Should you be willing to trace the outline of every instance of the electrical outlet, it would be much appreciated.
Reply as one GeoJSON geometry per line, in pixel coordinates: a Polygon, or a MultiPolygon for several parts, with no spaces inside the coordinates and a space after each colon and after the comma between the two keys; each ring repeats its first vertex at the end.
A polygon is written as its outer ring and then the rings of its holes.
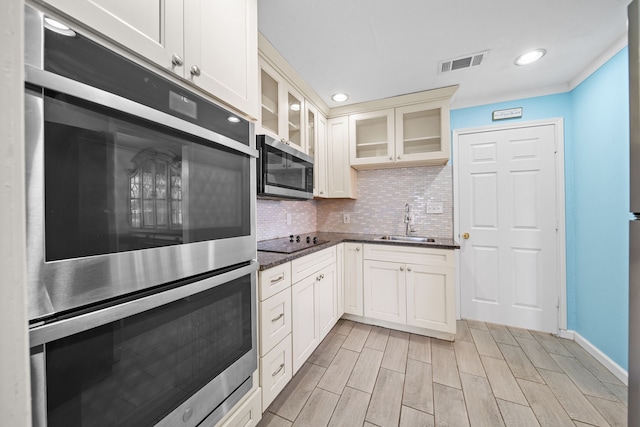
{"type": "Polygon", "coordinates": [[[343,213],[343,223],[345,224],[349,224],[350,222],[350,214],[348,213],[343,213]]]}
{"type": "Polygon", "coordinates": [[[287,225],[291,225],[292,223],[292,217],[291,213],[286,213],[286,223],[287,225]]]}
{"type": "Polygon", "coordinates": [[[443,203],[441,202],[427,202],[427,206],[426,210],[427,214],[442,214],[443,212],[443,203]]]}

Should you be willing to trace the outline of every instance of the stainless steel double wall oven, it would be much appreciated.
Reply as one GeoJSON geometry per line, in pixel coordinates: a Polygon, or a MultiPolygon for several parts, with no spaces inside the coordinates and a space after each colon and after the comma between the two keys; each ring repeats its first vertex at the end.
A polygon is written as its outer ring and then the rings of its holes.
{"type": "Polygon", "coordinates": [[[49,20],[42,12],[26,6],[25,81],[27,188],[28,288],[34,417],[34,425],[65,426],[211,425],[252,387],[252,374],[256,368],[256,320],[255,316],[256,248],[255,217],[256,150],[253,124],[118,54],[79,32],[49,20]]]}

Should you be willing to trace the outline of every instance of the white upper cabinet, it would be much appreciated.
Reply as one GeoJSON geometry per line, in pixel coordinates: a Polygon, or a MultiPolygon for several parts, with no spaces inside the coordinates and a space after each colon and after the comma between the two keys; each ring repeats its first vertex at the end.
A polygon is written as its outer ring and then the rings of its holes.
{"type": "Polygon", "coordinates": [[[405,164],[411,162],[423,162],[427,164],[444,164],[449,160],[450,152],[449,123],[449,111],[448,100],[395,108],[395,161],[400,164],[405,164]]]}
{"type": "Polygon", "coordinates": [[[373,169],[447,164],[450,156],[450,100],[457,89],[457,85],[443,88],[332,109],[329,117],[349,117],[349,164],[356,169],[373,169]]]}
{"type": "Polygon", "coordinates": [[[326,169],[328,198],[357,198],[357,173],[349,164],[348,125],[348,120],[345,116],[327,120],[327,153],[326,169]]]}
{"type": "Polygon", "coordinates": [[[258,118],[258,84],[257,12],[257,0],[185,0],[184,5],[184,76],[198,86],[236,108],[254,118],[258,118]]]}
{"type": "Polygon", "coordinates": [[[270,133],[272,136],[277,138],[280,133],[280,89],[283,84],[283,80],[275,70],[261,61],[260,68],[261,117],[260,123],[264,132],[270,133]]]}
{"type": "Polygon", "coordinates": [[[295,146],[303,152],[307,152],[305,121],[303,117],[304,109],[304,99],[302,95],[291,87],[286,87],[286,91],[285,98],[286,102],[283,117],[285,121],[285,125],[281,128],[285,130],[283,138],[291,144],[295,146]]]}
{"type": "Polygon", "coordinates": [[[394,162],[394,109],[387,109],[376,111],[350,115],[349,117],[350,164],[354,167],[361,165],[388,163],[394,162]]]}
{"type": "Polygon", "coordinates": [[[304,97],[286,82],[284,78],[272,67],[263,60],[260,60],[260,84],[261,110],[260,123],[262,130],[257,133],[265,133],[276,139],[286,143],[306,153],[307,149],[307,121],[304,97]]]}
{"type": "Polygon", "coordinates": [[[250,117],[258,118],[257,15],[257,0],[217,0],[213,1],[199,0],[166,0],[162,1],[140,0],[127,2],[104,0],[44,0],[51,6],[134,53],[170,71],[250,117]]]}

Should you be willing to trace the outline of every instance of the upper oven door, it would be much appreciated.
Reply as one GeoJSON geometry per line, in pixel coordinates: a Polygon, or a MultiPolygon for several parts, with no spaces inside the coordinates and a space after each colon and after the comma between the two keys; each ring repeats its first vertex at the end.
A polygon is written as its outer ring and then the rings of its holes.
{"type": "MultiPolygon", "coordinates": [[[[36,67],[26,66],[26,113],[29,316],[32,320],[253,259],[256,255],[255,230],[255,160],[257,152],[246,139],[236,139],[200,126],[198,122],[210,106],[202,99],[187,93],[163,80],[140,67],[117,78],[153,81],[155,90],[163,91],[167,110],[176,110],[170,105],[178,92],[178,102],[190,106],[181,113],[173,115],[109,92],[36,67]]],[[[249,126],[252,133],[252,125],[242,120],[237,126],[249,126]]],[[[112,61],[124,60],[113,56],[112,61]]]]}
{"type": "Polygon", "coordinates": [[[259,196],[279,196],[284,198],[305,199],[313,199],[313,158],[283,143],[261,135],[259,139],[260,151],[261,181],[259,196]]]}

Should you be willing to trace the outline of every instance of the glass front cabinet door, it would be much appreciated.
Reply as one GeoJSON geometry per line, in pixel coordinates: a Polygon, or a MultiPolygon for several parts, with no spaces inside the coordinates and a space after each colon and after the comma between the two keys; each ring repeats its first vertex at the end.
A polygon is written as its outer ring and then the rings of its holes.
{"type": "Polygon", "coordinates": [[[349,115],[350,164],[355,168],[362,165],[393,163],[394,159],[394,109],[385,109],[376,111],[349,115]]]}
{"type": "Polygon", "coordinates": [[[444,100],[395,108],[395,120],[396,124],[395,135],[395,162],[400,163],[412,163],[419,162],[423,164],[446,164],[449,159],[450,152],[449,133],[449,113],[448,100],[444,100]]]}

